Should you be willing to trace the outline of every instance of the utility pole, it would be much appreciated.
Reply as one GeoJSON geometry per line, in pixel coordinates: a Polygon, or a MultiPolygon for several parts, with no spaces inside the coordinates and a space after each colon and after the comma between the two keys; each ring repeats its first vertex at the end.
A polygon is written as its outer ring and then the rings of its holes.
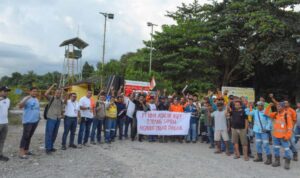
{"type": "Polygon", "coordinates": [[[151,33],[150,48],[150,54],[149,69],[149,75],[151,75],[152,67],[152,60],[153,46],[153,34],[154,26],[158,26],[157,25],[150,22],[147,22],[147,26],[151,27],[151,33]]]}
{"type": "Polygon", "coordinates": [[[105,53],[106,37],[106,27],[107,19],[114,19],[114,14],[110,13],[99,12],[100,15],[101,13],[104,17],[105,18],[104,23],[104,30],[103,39],[102,54],[102,60],[101,64],[102,62],[101,69],[101,81],[100,85],[101,89],[103,89],[104,73],[104,69],[105,53]]]}

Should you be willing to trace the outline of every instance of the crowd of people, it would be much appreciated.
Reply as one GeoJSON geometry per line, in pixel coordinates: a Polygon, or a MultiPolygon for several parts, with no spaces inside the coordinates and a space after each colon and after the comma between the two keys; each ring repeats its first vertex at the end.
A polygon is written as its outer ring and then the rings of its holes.
{"type": "MultiPolygon", "coordinates": [[[[290,169],[291,160],[298,161],[298,155],[296,147],[300,134],[300,102],[298,102],[295,111],[290,105],[288,98],[278,103],[273,94],[269,94],[270,104],[262,97],[255,103],[249,102],[246,97],[228,96],[228,90],[223,93],[219,91],[211,92],[201,99],[196,95],[187,94],[182,96],[176,94],[168,95],[166,90],[153,92],[133,92],[128,96],[124,96],[122,87],[116,92],[112,87],[109,92],[100,91],[97,100],[93,100],[92,91],[87,91],[87,95],[79,99],[76,93],[69,93],[63,97],[63,89],[55,89],[55,83],[43,94],[48,101],[44,114],[46,120],[45,139],[45,151],[49,156],[56,151],[54,144],[56,140],[61,120],[63,119],[64,127],[61,143],[61,150],[81,148],[103,143],[110,144],[117,139],[121,140],[126,139],[154,142],[179,142],[194,143],[198,141],[210,144],[210,148],[215,150],[215,155],[224,152],[229,156],[233,154],[234,159],[239,159],[242,154],[245,161],[252,157],[251,142],[255,142],[256,155],[253,162],[263,162],[263,152],[266,157],[264,164],[280,167],[280,148],[284,149],[284,169],[290,169]],[[136,111],[163,111],[191,113],[190,124],[188,134],[183,136],[145,135],[138,134],[136,111]],[[135,104],[135,112],[131,118],[126,114],[129,101],[135,104]],[[77,143],[74,141],[78,124],[79,127],[77,143]],[[69,136],[69,144],[66,143],[69,136]],[[271,145],[273,149],[272,155],[271,145]]],[[[37,98],[38,91],[37,87],[32,87],[29,94],[18,105],[23,111],[22,121],[23,125],[23,132],[20,143],[19,158],[26,159],[35,153],[30,151],[30,142],[40,120],[40,104],[37,98]]],[[[3,155],[4,144],[8,130],[8,112],[10,105],[10,101],[8,97],[9,88],[5,86],[0,88],[0,161],[6,161],[10,159],[3,155]]]]}

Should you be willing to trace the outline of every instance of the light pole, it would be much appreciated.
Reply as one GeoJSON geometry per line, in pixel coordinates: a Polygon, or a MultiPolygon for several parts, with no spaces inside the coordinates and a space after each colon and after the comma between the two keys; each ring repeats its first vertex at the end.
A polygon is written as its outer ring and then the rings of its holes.
{"type": "Polygon", "coordinates": [[[105,52],[106,36],[106,23],[107,19],[114,19],[114,14],[110,13],[109,13],[100,12],[98,13],[103,15],[105,19],[104,24],[104,32],[103,43],[102,56],[102,60],[101,71],[102,69],[101,76],[101,89],[103,89],[104,72],[104,66],[105,52]]]}
{"type": "Polygon", "coordinates": [[[152,40],[153,36],[153,32],[154,26],[158,26],[157,25],[150,22],[147,22],[147,26],[151,27],[151,33],[150,48],[150,55],[149,70],[149,75],[151,75],[152,65],[152,59],[153,45],[152,40]]]}

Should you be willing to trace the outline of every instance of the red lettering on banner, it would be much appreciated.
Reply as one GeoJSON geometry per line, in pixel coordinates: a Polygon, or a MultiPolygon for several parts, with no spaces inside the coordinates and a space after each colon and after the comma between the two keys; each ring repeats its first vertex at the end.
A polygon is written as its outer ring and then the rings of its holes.
{"type": "Polygon", "coordinates": [[[169,125],[168,128],[168,130],[178,131],[179,130],[183,130],[182,126],[173,126],[169,125]]]}

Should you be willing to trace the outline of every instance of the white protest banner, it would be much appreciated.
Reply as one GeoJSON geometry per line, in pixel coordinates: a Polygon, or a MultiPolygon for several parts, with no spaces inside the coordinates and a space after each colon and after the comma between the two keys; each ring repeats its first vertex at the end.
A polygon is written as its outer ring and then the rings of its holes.
{"type": "Polygon", "coordinates": [[[133,118],[133,117],[135,110],[135,105],[132,101],[128,100],[127,103],[128,103],[127,106],[127,110],[126,115],[131,118],[133,118]]]}
{"type": "Polygon", "coordinates": [[[188,133],[190,122],[191,113],[172,112],[166,111],[147,111],[149,112],[138,111],[137,114],[137,129],[139,134],[146,135],[187,135],[188,133]]]}

